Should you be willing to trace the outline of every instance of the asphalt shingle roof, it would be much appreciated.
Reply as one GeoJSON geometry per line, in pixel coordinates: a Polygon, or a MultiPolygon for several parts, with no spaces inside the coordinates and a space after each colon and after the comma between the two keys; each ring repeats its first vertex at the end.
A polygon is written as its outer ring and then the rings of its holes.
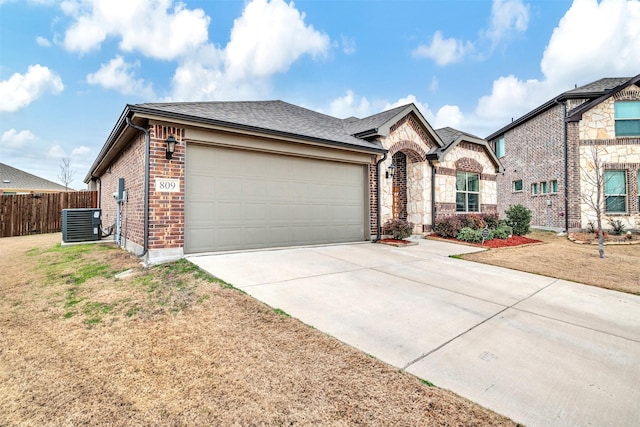
{"type": "MultiPolygon", "coordinates": [[[[341,119],[281,101],[250,101],[248,102],[192,102],[170,103],[154,103],[136,104],[131,106],[132,111],[157,112],[163,115],[176,115],[196,121],[202,121],[222,124],[232,127],[239,127],[291,135],[296,135],[321,140],[346,144],[353,146],[378,150],[383,149],[378,142],[369,141],[353,136],[359,130],[369,130],[370,122],[374,124],[384,119],[378,115],[363,119],[350,118],[346,119],[341,119]]],[[[391,112],[380,113],[385,117],[391,117],[391,112]]]]}
{"type": "Polygon", "coordinates": [[[64,186],[18,169],[2,163],[0,163],[0,189],[22,189],[56,191],[64,191],[67,189],[64,186]]]}
{"type": "Polygon", "coordinates": [[[626,77],[612,78],[603,78],[598,80],[565,92],[564,94],[569,96],[573,95],[588,94],[599,93],[604,94],[605,91],[611,90],[620,85],[625,83],[631,79],[631,77],[626,77]]]}
{"type": "Polygon", "coordinates": [[[435,131],[441,139],[445,145],[445,147],[452,143],[456,140],[461,136],[465,136],[477,139],[481,139],[483,138],[449,127],[444,127],[446,128],[436,129],[435,131]]]}

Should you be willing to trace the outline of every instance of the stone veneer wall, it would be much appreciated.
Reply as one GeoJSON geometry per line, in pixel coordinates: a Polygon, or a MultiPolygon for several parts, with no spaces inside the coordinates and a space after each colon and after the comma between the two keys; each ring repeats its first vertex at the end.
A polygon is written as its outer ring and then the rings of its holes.
{"type": "Polygon", "coordinates": [[[480,199],[481,213],[497,213],[497,191],[495,166],[486,154],[483,147],[473,144],[462,142],[455,147],[447,154],[446,158],[436,166],[435,194],[436,200],[436,220],[448,216],[456,214],[456,171],[462,171],[480,173],[480,199]]]}

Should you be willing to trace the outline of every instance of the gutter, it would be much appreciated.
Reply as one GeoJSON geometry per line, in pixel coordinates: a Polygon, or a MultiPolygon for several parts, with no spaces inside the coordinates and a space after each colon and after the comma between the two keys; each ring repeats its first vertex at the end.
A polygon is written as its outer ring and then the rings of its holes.
{"type": "Polygon", "coordinates": [[[141,258],[146,255],[148,251],[149,229],[149,198],[150,164],[150,135],[148,129],[133,124],[128,114],[125,118],[127,125],[139,131],[144,133],[145,139],[145,166],[144,189],[144,227],[143,248],[143,252],[137,256],[141,258]]]}
{"type": "Polygon", "coordinates": [[[377,193],[377,199],[376,203],[377,209],[377,235],[371,243],[376,243],[380,241],[382,232],[381,217],[381,198],[380,175],[380,164],[387,159],[387,152],[385,152],[380,160],[376,162],[376,171],[377,193]]]}

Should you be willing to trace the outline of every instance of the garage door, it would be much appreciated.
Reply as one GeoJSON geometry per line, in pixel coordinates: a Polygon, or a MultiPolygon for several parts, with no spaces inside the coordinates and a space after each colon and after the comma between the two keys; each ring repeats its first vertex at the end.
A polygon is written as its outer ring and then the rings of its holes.
{"type": "Polygon", "coordinates": [[[354,164],[243,150],[189,144],[187,148],[185,194],[185,252],[189,253],[356,241],[365,240],[365,165],[354,164]]]}

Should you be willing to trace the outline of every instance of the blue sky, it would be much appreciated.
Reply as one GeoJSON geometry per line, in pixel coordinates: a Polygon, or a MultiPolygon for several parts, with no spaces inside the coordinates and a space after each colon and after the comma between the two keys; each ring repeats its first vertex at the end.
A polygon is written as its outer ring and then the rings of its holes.
{"type": "Polygon", "coordinates": [[[0,0],[0,161],[59,183],[61,158],[68,156],[76,173],[72,188],[84,188],[82,181],[126,104],[169,101],[279,99],[339,117],[362,117],[413,101],[434,128],[449,126],[484,137],[561,92],[603,77],[635,76],[640,73],[640,0],[465,0],[369,0],[241,1],[229,0],[0,0]]]}

